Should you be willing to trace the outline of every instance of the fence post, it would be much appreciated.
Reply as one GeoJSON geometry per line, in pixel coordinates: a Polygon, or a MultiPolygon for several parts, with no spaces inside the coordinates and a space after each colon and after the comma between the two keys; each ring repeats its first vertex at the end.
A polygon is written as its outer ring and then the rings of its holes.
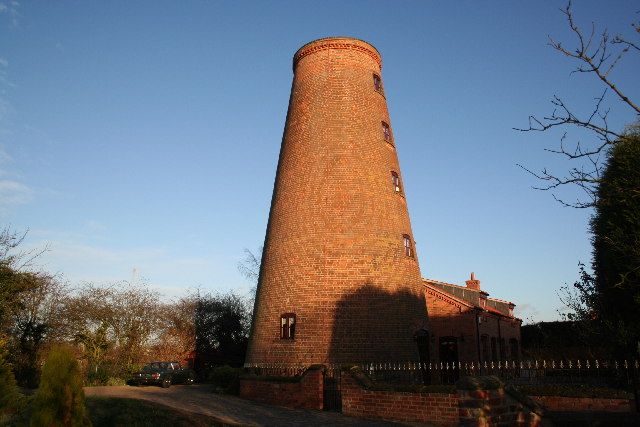
{"type": "Polygon", "coordinates": [[[638,361],[636,360],[632,369],[632,380],[635,403],[636,412],[640,414],[640,392],[639,388],[640,376],[640,372],[638,369],[638,361]]]}

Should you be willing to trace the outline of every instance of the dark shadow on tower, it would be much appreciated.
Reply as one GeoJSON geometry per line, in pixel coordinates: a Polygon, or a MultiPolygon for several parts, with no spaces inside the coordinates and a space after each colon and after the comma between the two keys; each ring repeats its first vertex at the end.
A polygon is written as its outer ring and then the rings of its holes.
{"type": "Polygon", "coordinates": [[[390,292],[373,285],[365,285],[353,293],[345,296],[337,303],[334,316],[334,322],[329,351],[329,363],[391,362],[428,361],[428,341],[425,348],[426,325],[423,323],[426,318],[426,307],[424,298],[408,291],[390,292]],[[421,311],[425,313],[424,317],[411,320],[407,318],[406,313],[418,313],[421,311]]]}

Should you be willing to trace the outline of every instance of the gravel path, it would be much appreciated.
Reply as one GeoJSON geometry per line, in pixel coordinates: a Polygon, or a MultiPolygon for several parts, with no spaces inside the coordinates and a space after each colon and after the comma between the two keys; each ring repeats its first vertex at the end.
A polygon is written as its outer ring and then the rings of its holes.
{"type": "Polygon", "coordinates": [[[397,426],[402,424],[375,420],[367,420],[345,416],[337,413],[295,409],[267,405],[231,396],[215,394],[211,392],[211,385],[175,386],[165,389],[154,386],[140,387],[124,386],[84,387],[86,396],[131,398],[147,400],[175,408],[212,417],[223,423],[231,425],[264,426],[320,426],[335,425],[358,426],[397,426]]]}

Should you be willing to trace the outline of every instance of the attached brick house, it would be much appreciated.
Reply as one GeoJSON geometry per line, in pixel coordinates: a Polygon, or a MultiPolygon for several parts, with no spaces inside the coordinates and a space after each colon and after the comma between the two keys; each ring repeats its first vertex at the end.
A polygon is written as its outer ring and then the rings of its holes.
{"type": "Polygon", "coordinates": [[[423,279],[429,322],[429,357],[431,362],[490,362],[518,360],[520,354],[520,328],[522,321],[514,316],[513,311],[515,303],[490,297],[488,293],[481,289],[479,280],[471,272],[471,278],[465,282],[467,286],[461,286],[429,279],[423,279]]]}

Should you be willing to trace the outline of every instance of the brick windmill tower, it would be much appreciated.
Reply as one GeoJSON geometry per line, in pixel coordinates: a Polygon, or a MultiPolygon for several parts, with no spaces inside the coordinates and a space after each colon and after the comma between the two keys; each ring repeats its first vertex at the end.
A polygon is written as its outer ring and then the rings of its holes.
{"type": "Polygon", "coordinates": [[[426,327],[426,307],[397,153],[381,77],[381,55],[371,44],[353,38],[333,37],[316,40],[301,47],[293,57],[294,76],[276,176],[263,254],[246,365],[278,363],[300,364],[393,361],[417,361],[422,355],[415,336],[426,327]]]}

